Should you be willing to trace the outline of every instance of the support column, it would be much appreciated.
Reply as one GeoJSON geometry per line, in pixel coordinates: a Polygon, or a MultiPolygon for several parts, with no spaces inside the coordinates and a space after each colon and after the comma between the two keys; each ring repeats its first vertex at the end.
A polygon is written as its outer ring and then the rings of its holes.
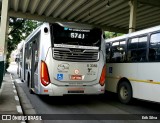
{"type": "Polygon", "coordinates": [[[131,0],[129,1],[130,9],[130,14],[129,27],[129,33],[134,32],[135,31],[136,23],[136,18],[137,4],[137,0],[131,0]]]}
{"type": "Polygon", "coordinates": [[[5,51],[6,46],[5,48],[6,42],[5,44],[6,40],[6,36],[7,38],[6,33],[8,31],[7,28],[8,14],[8,0],[2,0],[2,6],[1,15],[1,19],[0,34],[0,86],[1,88],[1,84],[3,80],[4,69],[4,65],[5,55],[6,55],[5,52],[6,50],[5,51]]]}
{"type": "Polygon", "coordinates": [[[8,41],[8,36],[9,22],[9,15],[7,18],[6,28],[5,39],[4,53],[4,73],[5,75],[6,64],[7,60],[6,62],[7,58],[6,60],[7,53],[8,49],[7,51],[8,41]]]}

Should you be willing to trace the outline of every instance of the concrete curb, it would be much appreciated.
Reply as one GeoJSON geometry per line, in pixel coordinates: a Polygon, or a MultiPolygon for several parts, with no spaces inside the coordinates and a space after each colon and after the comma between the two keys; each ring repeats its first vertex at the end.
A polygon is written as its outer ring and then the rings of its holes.
{"type": "MultiPolygon", "coordinates": [[[[36,115],[36,112],[34,108],[29,100],[27,96],[19,84],[14,81],[15,86],[17,91],[17,94],[20,100],[20,104],[22,107],[22,108],[24,115],[36,115]]],[[[43,123],[43,121],[38,121],[31,120],[27,121],[27,123],[43,123]]]]}
{"type": "Polygon", "coordinates": [[[20,102],[17,91],[16,90],[15,84],[13,78],[11,74],[10,73],[10,77],[12,82],[13,87],[14,97],[16,101],[16,107],[19,114],[23,115],[23,113],[20,102]]]}
{"type": "Polygon", "coordinates": [[[0,97],[3,89],[3,82],[0,89],[0,97]]]}

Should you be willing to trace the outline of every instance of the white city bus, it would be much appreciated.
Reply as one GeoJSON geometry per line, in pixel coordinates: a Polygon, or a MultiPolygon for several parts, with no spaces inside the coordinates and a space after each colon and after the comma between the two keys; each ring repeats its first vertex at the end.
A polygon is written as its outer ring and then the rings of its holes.
{"type": "Polygon", "coordinates": [[[160,92],[160,46],[160,26],[156,26],[158,27],[155,27],[143,30],[128,34],[118,37],[106,40],[106,57],[107,69],[106,86],[106,90],[109,91],[113,92],[118,93],[119,100],[123,103],[129,103],[133,97],[134,98],[141,99],[150,101],[159,102],[160,102],[160,96],[159,98],[160,92]]]}
{"type": "Polygon", "coordinates": [[[24,73],[22,77],[25,82],[27,82],[30,92],[38,94],[54,96],[59,96],[67,94],[103,94],[105,90],[105,80],[106,76],[105,59],[105,41],[103,37],[103,33],[101,29],[89,27],[81,24],[71,23],[55,23],[51,24],[45,23],[39,27],[32,33],[28,37],[25,42],[23,53],[24,53],[23,62],[23,73],[24,73]]]}

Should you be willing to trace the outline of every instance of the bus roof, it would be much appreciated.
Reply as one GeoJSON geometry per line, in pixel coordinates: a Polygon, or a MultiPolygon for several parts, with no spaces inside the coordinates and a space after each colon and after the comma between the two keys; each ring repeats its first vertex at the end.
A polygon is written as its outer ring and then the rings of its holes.
{"type": "Polygon", "coordinates": [[[160,30],[160,26],[157,26],[153,27],[146,29],[134,32],[133,33],[125,34],[121,36],[109,39],[104,40],[107,42],[110,42],[118,40],[122,40],[128,37],[133,37],[139,35],[148,34],[146,33],[154,32],[160,30]]]}

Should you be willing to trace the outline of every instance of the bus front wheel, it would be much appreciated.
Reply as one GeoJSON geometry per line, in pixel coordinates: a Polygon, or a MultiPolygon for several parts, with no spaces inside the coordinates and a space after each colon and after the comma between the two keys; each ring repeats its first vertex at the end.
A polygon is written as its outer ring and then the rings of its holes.
{"type": "Polygon", "coordinates": [[[131,102],[132,98],[132,90],[131,86],[129,82],[124,81],[120,83],[118,87],[118,97],[121,103],[127,104],[131,102]]]}

